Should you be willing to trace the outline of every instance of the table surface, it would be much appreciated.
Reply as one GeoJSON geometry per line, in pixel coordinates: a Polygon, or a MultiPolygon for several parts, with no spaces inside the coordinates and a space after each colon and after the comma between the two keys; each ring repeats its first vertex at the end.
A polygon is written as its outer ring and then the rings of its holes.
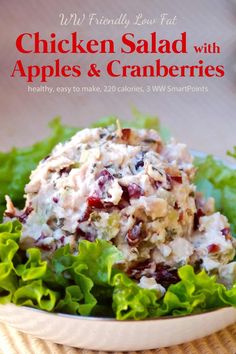
{"type": "MultiPolygon", "coordinates": [[[[231,149],[236,142],[235,135],[236,128],[235,69],[235,58],[236,8],[234,0],[208,0],[202,1],[174,0],[147,1],[144,8],[142,0],[117,0],[112,2],[108,0],[69,0],[20,2],[19,0],[1,0],[0,23],[0,40],[1,54],[0,58],[1,76],[0,113],[0,149],[6,150],[13,146],[26,146],[48,135],[47,124],[50,119],[59,114],[65,123],[80,126],[84,126],[102,116],[114,114],[123,118],[131,116],[130,106],[136,106],[141,112],[159,115],[164,125],[170,127],[173,135],[179,140],[185,142],[193,149],[200,150],[223,157],[227,149],[231,149]],[[173,28],[160,27],[155,29],[146,27],[128,29],[146,38],[151,31],[157,30],[162,39],[168,32],[172,38],[177,38],[182,31],[187,31],[189,43],[197,43],[218,41],[223,49],[220,55],[212,57],[208,54],[204,59],[207,63],[225,64],[226,74],[223,79],[194,79],[182,78],[175,81],[168,80],[142,79],[107,80],[103,78],[96,81],[96,85],[149,85],[158,84],[174,85],[183,87],[190,84],[195,87],[208,86],[208,92],[198,93],[135,94],[131,93],[119,94],[93,94],[63,95],[56,93],[52,95],[42,93],[34,94],[28,92],[28,85],[22,78],[16,79],[9,78],[15,62],[20,57],[15,48],[15,40],[19,33],[40,31],[44,35],[56,31],[62,38],[77,28],[60,28],[58,18],[59,12],[95,12],[100,16],[114,17],[125,11],[130,17],[142,11],[146,17],[159,16],[163,11],[178,17],[177,25],[173,28]]],[[[80,351],[75,349],[54,344],[23,334],[2,324],[0,328],[0,353],[8,354],[49,353],[91,353],[84,350],[80,351]]],[[[236,354],[236,324],[218,333],[197,341],[166,349],[159,349],[152,351],[160,354],[173,353],[206,353],[236,354]]],[[[84,26],[78,29],[82,37],[93,36],[103,37],[108,30],[103,27],[89,27],[84,26]]],[[[82,66],[93,59],[86,57],[75,58],[68,55],[63,61],[75,64],[78,59],[82,66]]],[[[48,83],[52,87],[76,85],[75,82],[57,79],[48,83]]],[[[133,56],[131,61],[148,65],[153,59],[148,55],[141,57],[133,56]]],[[[108,35],[117,40],[125,28],[111,27],[108,35]]],[[[198,58],[191,51],[186,58],[186,63],[195,63],[198,58]]],[[[40,65],[53,60],[40,55],[35,61],[40,65]]],[[[84,79],[76,84],[85,86],[94,84],[94,80],[84,79]]],[[[170,55],[166,60],[167,64],[182,60],[170,55]]],[[[32,57],[22,56],[21,59],[28,65],[33,63],[32,57]]],[[[97,56],[98,64],[102,66],[106,58],[97,56]]],[[[121,58],[127,65],[130,58],[121,58]]],[[[39,87],[39,82],[31,85],[39,87]]]]}

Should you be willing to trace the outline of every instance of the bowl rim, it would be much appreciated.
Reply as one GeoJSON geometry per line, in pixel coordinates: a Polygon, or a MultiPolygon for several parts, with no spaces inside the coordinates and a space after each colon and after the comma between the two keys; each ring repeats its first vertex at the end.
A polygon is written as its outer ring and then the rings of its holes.
{"type": "Polygon", "coordinates": [[[84,316],[78,315],[59,313],[61,312],[51,312],[44,310],[35,308],[28,306],[24,306],[16,305],[12,303],[8,303],[10,304],[1,304],[0,307],[5,306],[10,306],[16,308],[23,309],[27,311],[32,311],[37,313],[46,315],[50,316],[68,318],[68,319],[88,321],[100,321],[120,323],[138,323],[155,321],[160,321],[175,320],[199,316],[206,316],[207,314],[219,312],[223,310],[229,309],[236,310],[233,306],[225,306],[220,308],[210,309],[206,311],[202,312],[198,312],[190,314],[184,315],[152,317],[138,320],[119,320],[113,317],[106,317],[84,316]]]}

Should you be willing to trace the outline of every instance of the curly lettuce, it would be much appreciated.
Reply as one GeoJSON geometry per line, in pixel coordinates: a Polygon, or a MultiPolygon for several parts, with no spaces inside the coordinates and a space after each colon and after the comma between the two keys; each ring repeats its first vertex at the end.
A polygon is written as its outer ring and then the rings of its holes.
{"type": "Polygon", "coordinates": [[[156,312],[156,316],[171,315],[185,315],[195,313],[200,313],[204,311],[227,306],[236,306],[236,284],[228,291],[223,284],[217,283],[216,276],[210,276],[203,270],[196,274],[191,265],[186,265],[178,269],[178,274],[181,280],[178,283],[170,285],[162,301],[160,307],[156,312]]]}
{"type": "Polygon", "coordinates": [[[231,225],[232,232],[236,237],[236,169],[233,169],[227,166],[222,162],[213,158],[213,156],[208,156],[204,158],[195,158],[195,165],[197,168],[197,172],[195,178],[195,184],[197,185],[197,189],[203,193],[207,197],[214,197],[215,201],[216,209],[226,215],[231,225]]]}
{"type": "Polygon", "coordinates": [[[22,207],[24,203],[24,187],[28,182],[31,171],[35,169],[39,162],[41,160],[47,156],[51,152],[55,145],[68,139],[78,131],[78,128],[73,128],[62,125],[59,118],[55,118],[49,125],[52,130],[51,136],[27,148],[14,148],[10,151],[6,153],[0,151],[0,219],[5,207],[5,195],[10,195],[15,205],[19,207],[22,207]]]}
{"type": "Polygon", "coordinates": [[[96,240],[95,242],[83,241],[79,243],[78,255],[72,254],[68,245],[57,250],[47,261],[42,259],[41,249],[32,248],[25,251],[20,249],[19,244],[21,232],[21,224],[17,221],[0,224],[0,304],[13,303],[17,305],[36,308],[50,312],[58,312],[77,315],[111,316],[119,320],[133,319],[138,320],[169,315],[184,315],[227,306],[236,306],[236,284],[228,291],[224,285],[217,283],[216,278],[208,276],[205,271],[195,274],[193,268],[188,265],[179,268],[180,281],[176,284],[169,287],[163,298],[158,290],[143,289],[118,268],[117,264],[122,260],[122,254],[114,245],[104,240],[96,240]]]}
{"type": "Polygon", "coordinates": [[[235,159],[236,159],[236,146],[234,146],[233,149],[233,151],[227,151],[227,155],[235,159]]]}

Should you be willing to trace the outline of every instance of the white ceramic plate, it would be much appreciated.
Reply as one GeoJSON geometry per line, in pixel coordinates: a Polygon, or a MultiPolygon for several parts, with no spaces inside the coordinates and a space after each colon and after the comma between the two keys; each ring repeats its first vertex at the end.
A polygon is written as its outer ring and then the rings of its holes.
{"type": "MultiPolygon", "coordinates": [[[[192,315],[181,317],[173,317],[139,321],[117,321],[112,319],[87,317],[59,314],[53,314],[25,307],[18,307],[12,304],[0,306],[0,320],[24,332],[35,336],[39,338],[52,341],[57,343],[85,349],[108,351],[125,351],[144,350],[170,346],[179,344],[197,339],[215,332],[235,322],[236,322],[236,309],[232,308],[225,308],[201,314],[192,315]]],[[[192,152],[196,156],[205,156],[205,154],[197,152],[192,152]]]]}
{"type": "Polygon", "coordinates": [[[230,308],[226,308],[202,314],[172,318],[167,318],[139,321],[118,321],[110,319],[95,318],[58,314],[51,314],[46,312],[25,307],[18,307],[12,304],[0,306],[0,320],[22,331],[43,339],[70,346],[94,350],[111,351],[126,351],[143,350],[169,346],[191,341],[210,334],[236,322],[236,309],[230,308]]]}

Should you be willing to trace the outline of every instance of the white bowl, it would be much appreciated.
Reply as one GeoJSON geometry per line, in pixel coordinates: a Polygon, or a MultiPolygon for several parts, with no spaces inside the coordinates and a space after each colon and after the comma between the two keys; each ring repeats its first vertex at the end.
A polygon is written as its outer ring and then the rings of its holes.
{"type": "Polygon", "coordinates": [[[0,320],[24,332],[35,336],[39,338],[70,346],[92,350],[113,351],[125,351],[144,350],[170,346],[179,344],[197,339],[210,334],[236,322],[236,309],[232,308],[225,308],[205,313],[180,317],[155,319],[151,319],[140,321],[119,321],[111,319],[101,318],[93,318],[78,316],[59,314],[53,314],[25,307],[19,307],[12,304],[0,305],[0,320]]]}

